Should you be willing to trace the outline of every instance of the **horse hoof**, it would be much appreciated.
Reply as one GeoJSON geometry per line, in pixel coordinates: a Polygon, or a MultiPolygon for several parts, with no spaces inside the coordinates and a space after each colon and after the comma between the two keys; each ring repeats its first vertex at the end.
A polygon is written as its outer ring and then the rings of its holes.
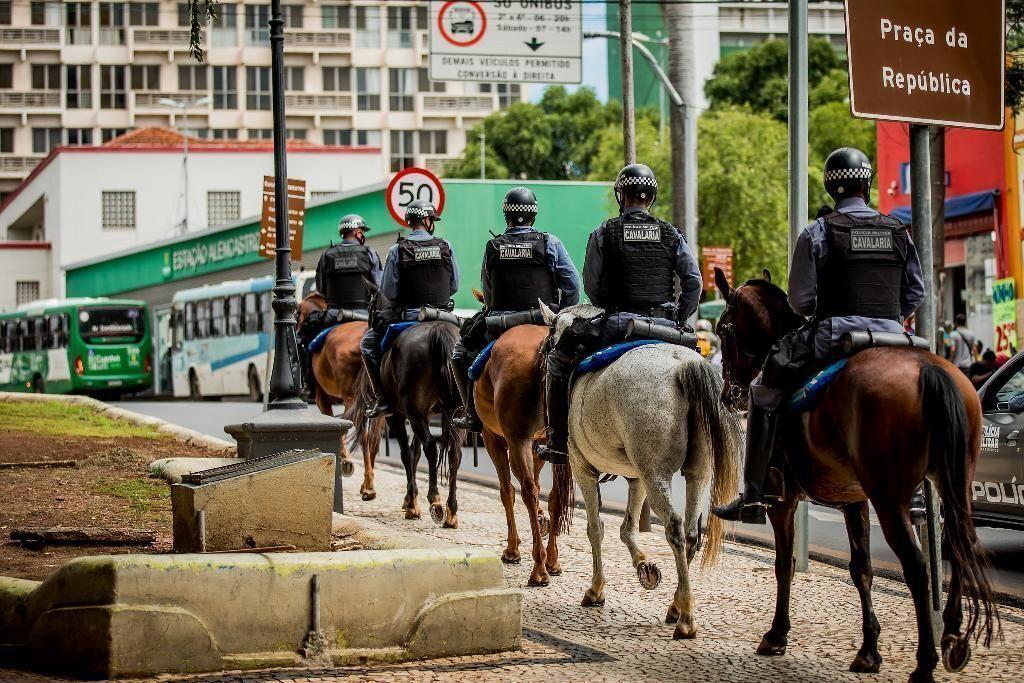
{"type": "Polygon", "coordinates": [[[679,640],[682,639],[694,639],[697,634],[697,628],[691,623],[677,623],[673,635],[673,639],[679,640]]]}
{"type": "Polygon", "coordinates": [[[858,653],[850,667],[850,671],[856,673],[878,673],[882,663],[882,658],[880,654],[876,652],[871,654],[858,653]]]}
{"type": "Polygon", "coordinates": [[[351,460],[342,460],[341,465],[341,472],[343,477],[347,478],[351,477],[354,473],[355,469],[354,464],[351,460]]]}
{"type": "Polygon", "coordinates": [[[637,566],[637,572],[640,583],[642,587],[648,590],[654,590],[659,586],[662,577],[660,571],[654,563],[646,561],[642,561],[637,566]]]}
{"type": "Polygon", "coordinates": [[[545,516],[541,516],[539,519],[539,527],[540,533],[543,538],[547,538],[550,533],[550,522],[549,518],[545,516]]]}
{"type": "Polygon", "coordinates": [[[549,578],[546,574],[542,577],[535,577],[531,576],[528,582],[528,587],[544,587],[549,585],[549,578]]]}
{"type": "Polygon", "coordinates": [[[443,524],[443,528],[458,529],[458,521],[457,516],[453,515],[449,517],[451,518],[446,518],[443,524]]]}
{"type": "Polygon", "coordinates": [[[364,501],[370,501],[375,499],[376,495],[375,491],[365,491],[361,493],[361,499],[364,501]]]}
{"type": "Polygon", "coordinates": [[[756,654],[763,656],[780,656],[785,654],[787,645],[785,640],[780,644],[772,643],[769,639],[768,633],[762,639],[756,650],[756,654]]]}
{"type": "Polygon", "coordinates": [[[679,617],[679,613],[674,604],[669,607],[665,619],[665,624],[677,624],[679,617]]]}
{"type": "Polygon", "coordinates": [[[942,657],[943,665],[947,672],[954,673],[960,673],[966,667],[970,660],[972,654],[969,639],[950,634],[943,636],[941,643],[942,657]]]}
{"type": "Polygon", "coordinates": [[[506,564],[520,564],[521,560],[519,553],[512,554],[507,550],[502,553],[501,557],[501,561],[506,564]]]}
{"type": "Polygon", "coordinates": [[[417,520],[421,518],[421,514],[419,510],[416,510],[408,508],[405,511],[405,519],[410,520],[417,520]]]}
{"type": "Polygon", "coordinates": [[[562,569],[560,563],[555,563],[557,564],[545,566],[549,575],[554,576],[560,576],[562,573],[562,569]]]}
{"type": "Polygon", "coordinates": [[[604,596],[595,596],[589,588],[581,602],[581,606],[586,607],[599,607],[604,606],[605,602],[604,596]]]}
{"type": "Polygon", "coordinates": [[[429,508],[430,516],[433,522],[439,526],[443,524],[445,520],[445,508],[439,503],[432,503],[429,508]]]}

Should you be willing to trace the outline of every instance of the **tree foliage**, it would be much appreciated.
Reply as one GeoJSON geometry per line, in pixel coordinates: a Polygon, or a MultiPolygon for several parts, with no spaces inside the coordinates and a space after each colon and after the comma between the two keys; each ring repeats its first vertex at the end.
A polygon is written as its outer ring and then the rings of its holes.
{"type": "Polygon", "coordinates": [[[1006,49],[1012,56],[1006,68],[1006,75],[1005,100],[1006,106],[1010,107],[1016,116],[1024,107],[1024,57],[1021,53],[1024,49],[1024,0],[1006,0],[1006,20],[1007,28],[1006,49]]]}

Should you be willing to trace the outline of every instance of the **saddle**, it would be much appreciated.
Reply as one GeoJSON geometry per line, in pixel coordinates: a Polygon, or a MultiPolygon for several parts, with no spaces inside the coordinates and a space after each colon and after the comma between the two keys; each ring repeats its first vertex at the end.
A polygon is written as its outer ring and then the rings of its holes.
{"type": "Polygon", "coordinates": [[[334,324],[327,327],[319,332],[308,345],[308,351],[310,354],[319,352],[322,348],[325,342],[327,337],[335,328],[340,326],[340,324],[334,324]]]}
{"type": "Polygon", "coordinates": [[[400,334],[411,327],[421,324],[417,321],[405,321],[389,324],[386,331],[381,340],[380,345],[382,354],[387,352],[397,339],[400,334]]]}
{"type": "Polygon", "coordinates": [[[471,381],[475,381],[479,378],[491,354],[493,348],[497,340],[493,340],[487,344],[474,360],[467,371],[467,375],[471,381]]]}
{"type": "Polygon", "coordinates": [[[640,339],[615,344],[597,351],[591,354],[578,363],[574,372],[574,378],[602,369],[612,364],[627,352],[642,346],[667,343],[659,340],[647,339],[640,339]]]}

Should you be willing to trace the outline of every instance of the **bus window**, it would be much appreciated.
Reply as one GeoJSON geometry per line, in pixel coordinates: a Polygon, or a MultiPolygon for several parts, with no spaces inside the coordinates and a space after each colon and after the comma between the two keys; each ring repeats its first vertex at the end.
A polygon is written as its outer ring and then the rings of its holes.
{"type": "Polygon", "coordinates": [[[29,319],[24,319],[19,322],[18,334],[20,341],[20,345],[19,350],[24,351],[34,350],[34,334],[32,329],[33,325],[29,319]]]}
{"type": "Polygon", "coordinates": [[[274,316],[271,304],[272,298],[272,291],[260,292],[260,307],[261,325],[262,331],[268,334],[272,332],[274,316]]]}
{"type": "Polygon", "coordinates": [[[62,347],[61,328],[61,317],[59,314],[47,317],[46,347],[50,349],[58,349],[62,347]]]}
{"type": "Polygon", "coordinates": [[[210,300],[205,301],[200,301],[196,302],[196,337],[200,339],[205,339],[210,337],[210,317],[211,309],[210,300]]]}
{"type": "Polygon", "coordinates": [[[221,337],[225,335],[225,300],[222,298],[217,298],[210,301],[211,309],[211,337],[221,337]]]}
{"type": "Polygon", "coordinates": [[[131,306],[90,307],[78,310],[78,334],[86,344],[94,345],[101,344],[123,344],[127,340],[134,342],[140,341],[146,333],[146,320],[142,307],[131,306]]]}
{"type": "Polygon", "coordinates": [[[71,330],[70,315],[69,313],[63,313],[61,316],[61,328],[62,346],[66,348],[70,343],[71,330]]]}
{"type": "Polygon", "coordinates": [[[227,336],[239,336],[242,332],[242,302],[241,295],[233,295],[228,298],[226,302],[227,310],[227,336]]]}
{"type": "Polygon", "coordinates": [[[243,325],[243,332],[246,334],[255,334],[260,332],[260,312],[256,293],[246,293],[243,300],[243,308],[244,312],[243,325]]]}
{"type": "Polygon", "coordinates": [[[32,318],[32,322],[34,339],[34,348],[38,350],[42,350],[47,348],[46,341],[46,320],[42,317],[32,318]]]}
{"type": "Polygon", "coordinates": [[[4,321],[0,321],[0,352],[10,353],[11,349],[9,347],[8,323],[4,321]]]}
{"type": "Polygon", "coordinates": [[[172,349],[180,349],[184,336],[184,324],[182,311],[177,309],[172,309],[171,314],[171,321],[172,349]]]}
{"type": "Polygon", "coordinates": [[[191,340],[197,337],[197,329],[195,303],[193,302],[186,302],[184,309],[184,340],[191,340]]]}

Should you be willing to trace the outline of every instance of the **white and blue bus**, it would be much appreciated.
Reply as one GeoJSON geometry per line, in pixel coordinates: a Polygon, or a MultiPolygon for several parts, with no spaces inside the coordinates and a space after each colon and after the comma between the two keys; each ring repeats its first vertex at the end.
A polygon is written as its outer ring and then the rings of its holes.
{"type": "MultiPolygon", "coordinates": [[[[251,401],[260,401],[265,384],[273,322],[272,299],[273,277],[267,276],[241,281],[232,281],[180,291],[172,299],[172,333],[171,366],[173,396],[199,400],[206,397],[247,395],[251,401]]],[[[295,275],[297,295],[300,300],[311,291],[314,285],[314,275],[311,271],[295,275]]]]}

